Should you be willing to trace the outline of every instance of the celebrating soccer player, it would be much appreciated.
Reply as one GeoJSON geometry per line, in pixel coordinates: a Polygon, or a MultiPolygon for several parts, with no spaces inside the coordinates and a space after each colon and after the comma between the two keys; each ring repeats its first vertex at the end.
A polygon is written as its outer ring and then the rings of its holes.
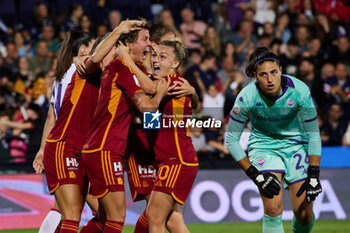
{"type": "Polygon", "coordinates": [[[292,226],[294,232],[310,232],[314,224],[313,202],[322,190],[319,178],[320,168],[321,143],[317,120],[317,114],[308,87],[301,81],[288,75],[282,75],[281,65],[276,55],[270,52],[264,47],[258,47],[251,56],[246,71],[247,75],[256,79],[241,91],[230,114],[230,118],[226,140],[226,146],[232,155],[248,176],[258,186],[264,206],[263,233],[279,233],[284,232],[282,222],[283,203],[281,185],[282,179],[289,190],[294,214],[292,226]],[[252,123],[252,132],[249,140],[248,157],[240,146],[239,140],[249,115],[252,123]]]}
{"type": "MultiPolygon", "coordinates": [[[[130,125],[128,144],[126,155],[126,166],[128,174],[129,184],[133,200],[136,201],[146,199],[147,205],[154,183],[154,179],[153,175],[154,171],[153,165],[154,161],[154,157],[152,149],[149,145],[150,143],[149,138],[150,130],[142,130],[142,121],[140,118],[139,114],[135,113],[135,121],[130,125]]],[[[118,53],[124,60],[126,64],[134,70],[140,83],[140,85],[147,94],[153,94],[156,86],[157,80],[152,80],[141,70],[134,63],[131,58],[127,47],[120,45],[118,48],[118,53]]],[[[158,24],[153,24],[150,29],[150,40],[152,43],[152,48],[157,48],[160,42],[175,38],[175,34],[171,28],[167,26],[158,24]]],[[[172,212],[170,216],[167,218],[166,227],[171,232],[175,232],[180,229],[183,229],[183,232],[188,232],[183,220],[182,211],[182,205],[177,204],[177,211],[172,212]]],[[[173,89],[177,91],[171,93],[180,97],[187,95],[191,96],[191,100],[192,106],[196,106],[198,102],[198,97],[194,89],[185,79],[181,79],[177,86],[173,89]]],[[[148,223],[145,210],[139,218],[136,224],[134,232],[137,233],[148,232],[148,223]]],[[[153,73],[151,57],[147,57],[152,53],[147,53],[144,65],[146,67],[153,73]]]]}
{"type": "MultiPolygon", "coordinates": [[[[137,80],[133,72],[120,58],[115,58],[106,68],[101,77],[101,86],[100,95],[93,121],[93,123],[87,136],[83,150],[83,161],[86,166],[91,186],[90,192],[94,197],[99,199],[99,204],[101,204],[106,212],[107,219],[104,228],[104,233],[113,232],[121,232],[124,223],[126,208],[125,199],[123,159],[127,142],[127,137],[132,115],[131,104],[132,102],[140,112],[152,111],[158,108],[159,103],[168,90],[170,82],[163,81],[158,83],[156,95],[150,100],[138,85],[137,80]]],[[[122,35],[119,40],[130,47],[131,56],[134,62],[142,63],[145,57],[146,52],[150,46],[148,26],[145,22],[143,25],[138,25],[139,29],[122,35]]]]}

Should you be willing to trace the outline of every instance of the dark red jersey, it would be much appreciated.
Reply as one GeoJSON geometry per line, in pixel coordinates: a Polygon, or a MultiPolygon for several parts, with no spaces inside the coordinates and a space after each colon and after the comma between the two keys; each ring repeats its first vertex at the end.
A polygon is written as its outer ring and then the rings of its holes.
{"type": "Polygon", "coordinates": [[[108,65],[102,75],[101,80],[101,88],[97,106],[93,121],[83,148],[83,153],[91,153],[103,150],[106,151],[114,151],[120,155],[124,155],[127,142],[128,133],[132,115],[132,109],[131,107],[133,104],[130,97],[139,92],[143,92],[139,86],[134,72],[127,66],[124,63],[121,59],[117,58],[108,65]]]}
{"type": "Polygon", "coordinates": [[[91,125],[95,109],[96,109],[99,92],[101,70],[99,69],[94,74],[87,76],[80,76],[76,71],[74,74],[71,81],[68,85],[66,90],[57,120],[47,139],[47,142],[55,142],[63,140],[77,152],[81,152],[85,138],[89,128],[91,125]]]}
{"type": "MultiPolygon", "coordinates": [[[[189,132],[192,113],[191,102],[191,98],[188,96],[179,98],[173,97],[166,97],[160,102],[159,110],[162,114],[161,119],[161,128],[157,130],[149,130],[151,137],[151,144],[155,154],[156,163],[175,160],[179,161],[182,164],[189,166],[198,166],[198,162],[197,155],[193,147],[189,132]]],[[[174,74],[167,77],[171,79],[171,87],[175,81],[182,81],[178,78],[182,75],[174,74]]]]}

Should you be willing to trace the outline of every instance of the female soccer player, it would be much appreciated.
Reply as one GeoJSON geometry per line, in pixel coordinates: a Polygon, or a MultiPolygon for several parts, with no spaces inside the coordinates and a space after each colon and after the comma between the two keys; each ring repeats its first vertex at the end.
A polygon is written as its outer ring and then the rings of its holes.
{"type": "Polygon", "coordinates": [[[226,146],[236,161],[259,188],[264,207],[263,228],[263,233],[279,233],[284,232],[282,222],[283,203],[281,185],[282,179],[289,190],[294,214],[292,226],[293,232],[310,232],[314,224],[313,206],[312,202],[322,190],[319,178],[319,169],[321,150],[321,143],[317,121],[317,115],[308,87],[298,79],[287,75],[282,75],[280,63],[276,55],[270,52],[264,47],[258,47],[251,56],[246,71],[247,75],[256,79],[241,91],[230,114],[230,118],[226,140],[226,146]],[[252,132],[249,140],[248,155],[245,154],[239,143],[240,137],[249,115],[252,123],[252,132]]]}
{"type": "MultiPolygon", "coordinates": [[[[149,145],[149,131],[142,129],[142,124],[137,122],[136,118],[130,127],[126,157],[126,168],[127,168],[130,190],[134,201],[137,201],[145,199],[147,204],[153,187],[154,181],[153,174],[154,170],[153,166],[154,160],[153,152],[149,145]]],[[[153,94],[157,81],[153,81],[141,70],[135,64],[131,59],[126,46],[120,45],[118,47],[118,54],[124,61],[136,74],[141,86],[146,94],[153,94]]],[[[152,43],[152,48],[157,48],[161,41],[174,39],[175,35],[173,31],[170,27],[158,24],[155,24],[150,27],[150,40],[152,43]]],[[[179,211],[176,211],[167,219],[166,226],[170,232],[176,232],[180,230],[182,232],[188,232],[183,220],[182,213],[182,205],[177,205],[179,211]]],[[[180,96],[190,95],[191,97],[192,104],[196,105],[198,98],[194,89],[185,79],[181,79],[176,88],[176,92],[171,93],[174,95],[182,95],[180,96]]],[[[145,210],[139,218],[136,224],[134,232],[137,233],[148,232],[148,224],[145,210]]],[[[152,69],[151,58],[147,56],[153,52],[151,52],[146,55],[144,66],[150,74],[154,71],[152,69]]],[[[140,119],[139,114],[135,113],[134,117],[140,119]]]]}
{"type": "MultiPolygon", "coordinates": [[[[98,69],[99,63],[112,48],[119,36],[116,36],[115,41],[109,42],[112,39],[106,39],[107,41],[103,49],[99,48],[95,54],[87,60],[87,71],[88,75],[79,75],[76,71],[73,63],[74,72],[71,81],[67,78],[67,87],[62,92],[61,83],[55,85],[58,87],[53,95],[58,101],[53,101],[56,112],[57,120],[54,126],[46,140],[44,162],[49,185],[50,193],[55,193],[56,200],[62,212],[62,220],[61,233],[68,230],[77,229],[79,223],[81,210],[83,206],[82,190],[83,186],[84,168],[78,163],[81,157],[80,152],[82,148],[85,136],[91,124],[94,111],[96,107],[99,90],[99,80],[101,73],[101,69],[98,69]]],[[[73,31],[68,37],[61,54],[62,59],[66,59],[63,66],[68,64],[74,57],[88,55],[85,53],[77,52],[80,41],[79,32],[73,31]]],[[[129,31],[130,24],[124,22],[115,30],[114,34],[119,35],[129,31]]],[[[112,57],[107,63],[102,65],[106,66],[114,57],[112,57]]],[[[58,70],[62,68],[59,63],[58,70]]],[[[91,46],[87,51],[90,52],[91,46]]]]}
{"type": "Polygon", "coordinates": [[[83,179],[81,179],[78,163],[77,151],[76,144],[67,138],[73,135],[73,139],[77,134],[77,132],[70,122],[74,122],[70,112],[74,111],[78,98],[83,89],[89,91],[95,88],[98,94],[98,84],[96,88],[94,83],[86,83],[86,79],[80,77],[76,73],[76,68],[73,63],[73,58],[79,55],[81,56],[89,54],[94,41],[93,37],[87,33],[79,31],[70,31],[67,35],[63,43],[58,59],[58,64],[56,70],[56,78],[48,115],[43,132],[41,147],[35,159],[34,163],[40,171],[43,167],[41,163],[44,154],[43,163],[45,169],[50,193],[55,195],[55,199],[62,214],[61,228],[59,232],[69,232],[73,229],[77,231],[80,218],[80,214],[82,202],[80,185],[82,185],[83,179]]]}
{"type": "MultiPolygon", "coordinates": [[[[152,111],[158,108],[159,102],[167,92],[170,82],[163,81],[158,83],[157,92],[153,99],[148,99],[138,84],[137,80],[134,73],[129,67],[125,65],[122,59],[116,58],[107,66],[101,78],[101,85],[100,94],[92,126],[91,126],[83,148],[83,162],[86,166],[91,186],[90,193],[99,200],[99,204],[105,209],[107,219],[104,228],[103,233],[116,232],[121,232],[124,224],[126,209],[124,186],[124,179],[123,158],[125,151],[127,140],[127,133],[131,122],[132,112],[131,108],[133,103],[140,112],[152,111]]],[[[148,27],[145,23],[136,30],[122,35],[119,40],[130,47],[131,56],[134,62],[142,63],[144,60],[144,56],[150,45],[148,27]]]]}
{"type": "MultiPolygon", "coordinates": [[[[198,160],[186,127],[172,127],[168,128],[161,128],[150,133],[150,147],[154,149],[156,165],[158,171],[156,181],[153,188],[147,209],[147,218],[149,225],[149,232],[165,232],[165,225],[168,217],[172,211],[177,213],[181,217],[181,208],[178,207],[183,205],[186,198],[192,186],[197,172],[198,160]]],[[[184,48],[179,38],[172,41],[163,41],[155,51],[152,61],[154,70],[153,75],[155,79],[162,80],[163,78],[170,79],[173,87],[182,82],[183,78],[176,71],[184,57],[184,48]]],[[[191,99],[189,96],[173,97],[170,96],[163,99],[160,105],[160,111],[167,116],[176,116],[171,120],[178,122],[187,120],[191,115],[191,99]]],[[[180,224],[177,230],[185,233],[188,230],[184,228],[178,229],[185,224],[180,224]]]]}

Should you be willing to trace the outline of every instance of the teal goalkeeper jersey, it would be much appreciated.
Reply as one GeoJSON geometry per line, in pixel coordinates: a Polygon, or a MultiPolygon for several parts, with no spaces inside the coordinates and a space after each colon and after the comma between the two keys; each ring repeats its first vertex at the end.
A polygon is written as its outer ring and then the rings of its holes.
{"type": "Polygon", "coordinates": [[[308,153],[311,155],[321,155],[321,143],[318,126],[316,109],[313,103],[309,89],[303,82],[291,76],[286,75],[282,75],[281,80],[282,86],[282,90],[277,99],[272,100],[263,95],[259,87],[257,81],[253,81],[240,92],[230,113],[230,118],[226,140],[226,146],[235,159],[238,161],[244,157],[245,153],[239,144],[239,140],[245,124],[250,115],[252,128],[249,140],[248,151],[255,149],[269,149],[277,150],[285,148],[287,146],[292,146],[298,143],[303,144],[308,144],[308,153]]]}

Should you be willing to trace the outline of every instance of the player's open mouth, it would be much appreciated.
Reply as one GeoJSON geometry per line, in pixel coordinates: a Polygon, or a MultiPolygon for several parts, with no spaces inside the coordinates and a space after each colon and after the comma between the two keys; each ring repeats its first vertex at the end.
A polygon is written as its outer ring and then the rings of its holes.
{"type": "Polygon", "coordinates": [[[270,85],[269,86],[268,84],[267,89],[271,90],[275,87],[274,86],[273,84],[270,85]]]}
{"type": "Polygon", "coordinates": [[[153,67],[154,71],[153,72],[154,75],[158,75],[160,72],[160,68],[158,64],[154,64],[153,67]]]}

